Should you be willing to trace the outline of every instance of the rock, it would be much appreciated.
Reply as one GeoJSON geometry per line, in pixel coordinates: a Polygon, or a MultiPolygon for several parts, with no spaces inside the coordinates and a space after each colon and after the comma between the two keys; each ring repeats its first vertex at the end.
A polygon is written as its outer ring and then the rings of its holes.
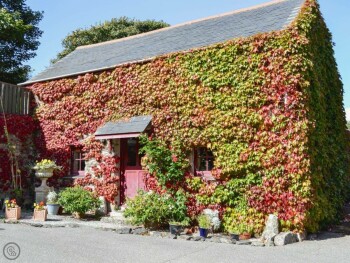
{"type": "Polygon", "coordinates": [[[306,230],[304,232],[298,233],[297,234],[297,238],[298,242],[302,242],[302,241],[306,240],[307,236],[307,234],[306,230]]]}
{"type": "Polygon", "coordinates": [[[31,224],[30,225],[30,226],[37,227],[43,227],[43,224],[37,223],[33,223],[31,224]]]}
{"type": "Polygon", "coordinates": [[[264,240],[264,241],[272,238],[279,234],[279,227],[278,218],[276,215],[270,214],[268,219],[266,223],[266,225],[261,238],[264,240]]]}
{"type": "Polygon", "coordinates": [[[236,245],[250,245],[253,243],[249,240],[240,240],[236,242],[236,245]]]}
{"type": "Polygon", "coordinates": [[[195,241],[199,241],[205,238],[202,237],[200,236],[195,236],[195,238],[194,236],[192,240],[195,241]]]}
{"type": "Polygon", "coordinates": [[[218,240],[220,240],[220,243],[232,244],[233,243],[231,239],[223,237],[222,237],[218,240]]]}
{"type": "Polygon", "coordinates": [[[260,247],[264,247],[265,246],[264,242],[260,241],[255,241],[250,244],[253,246],[260,247]]]}
{"type": "Polygon", "coordinates": [[[148,233],[148,232],[145,228],[141,227],[136,227],[138,228],[134,228],[131,232],[131,234],[138,235],[144,235],[148,233]]]}
{"type": "Polygon", "coordinates": [[[315,233],[313,234],[309,234],[307,237],[308,240],[316,240],[318,235],[315,233]]]}
{"type": "Polygon", "coordinates": [[[20,222],[18,220],[10,219],[6,219],[4,222],[8,224],[17,224],[20,222]]]}
{"type": "Polygon", "coordinates": [[[132,230],[131,228],[119,228],[121,229],[116,229],[116,233],[119,234],[130,234],[132,230]]]}
{"type": "Polygon", "coordinates": [[[270,239],[265,241],[265,246],[268,247],[274,247],[275,245],[273,239],[270,239]]]}
{"type": "Polygon", "coordinates": [[[178,238],[180,239],[187,240],[191,240],[192,238],[192,236],[188,235],[179,235],[178,238]]]}
{"type": "Polygon", "coordinates": [[[162,237],[162,233],[158,231],[150,231],[149,234],[150,236],[161,237],[162,237]]]}
{"type": "Polygon", "coordinates": [[[296,234],[295,234],[291,232],[281,232],[281,233],[276,236],[275,236],[274,240],[274,244],[277,246],[282,246],[290,244],[297,242],[297,239],[296,234]]]}
{"type": "Polygon", "coordinates": [[[215,236],[205,239],[210,242],[219,243],[221,243],[221,238],[215,236]]]}

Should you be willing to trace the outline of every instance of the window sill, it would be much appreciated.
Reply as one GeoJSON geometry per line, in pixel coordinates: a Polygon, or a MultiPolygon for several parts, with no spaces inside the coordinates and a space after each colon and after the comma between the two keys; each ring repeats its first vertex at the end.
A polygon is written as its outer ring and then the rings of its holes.
{"type": "Polygon", "coordinates": [[[68,176],[62,177],[62,179],[78,179],[83,178],[86,176],[84,175],[70,175],[68,176]]]}
{"type": "Polygon", "coordinates": [[[205,180],[208,181],[216,181],[216,180],[213,176],[211,172],[212,171],[196,171],[196,173],[195,171],[196,175],[201,177],[205,180]]]}

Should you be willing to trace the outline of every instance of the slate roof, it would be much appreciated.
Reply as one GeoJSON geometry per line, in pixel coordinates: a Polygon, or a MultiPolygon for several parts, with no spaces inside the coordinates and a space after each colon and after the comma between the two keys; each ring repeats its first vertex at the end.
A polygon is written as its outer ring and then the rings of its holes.
{"type": "Polygon", "coordinates": [[[152,119],[152,116],[148,115],[144,116],[137,116],[133,117],[128,120],[123,120],[116,122],[108,122],[101,127],[96,131],[95,136],[112,135],[124,134],[135,133],[141,133],[145,131],[149,125],[152,119]]]}
{"type": "Polygon", "coordinates": [[[277,0],[265,4],[224,14],[182,24],[138,35],[116,40],[80,47],[36,76],[21,85],[26,85],[32,83],[60,78],[117,67],[119,65],[146,60],[162,55],[180,51],[184,51],[207,46],[222,42],[239,37],[246,37],[261,33],[281,30],[286,28],[297,16],[305,0],[277,0]]]}

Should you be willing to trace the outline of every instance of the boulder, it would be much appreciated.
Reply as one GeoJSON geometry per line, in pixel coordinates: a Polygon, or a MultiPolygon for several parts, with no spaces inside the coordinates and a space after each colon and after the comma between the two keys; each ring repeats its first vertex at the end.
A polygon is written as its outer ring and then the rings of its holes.
{"type": "Polygon", "coordinates": [[[290,244],[297,242],[297,235],[291,232],[282,232],[275,236],[274,240],[274,244],[277,246],[282,246],[290,244]]]}
{"type": "Polygon", "coordinates": [[[266,225],[261,238],[264,241],[271,239],[272,239],[277,235],[279,234],[279,227],[278,218],[276,215],[270,214],[272,215],[269,215],[266,225]]]}
{"type": "Polygon", "coordinates": [[[236,242],[236,245],[251,245],[252,243],[252,241],[248,240],[240,240],[236,242]]]}
{"type": "Polygon", "coordinates": [[[269,239],[265,241],[265,246],[268,247],[274,247],[275,245],[273,239],[269,239]]]}
{"type": "Polygon", "coordinates": [[[148,233],[148,232],[145,228],[141,227],[137,227],[133,229],[132,228],[131,234],[138,235],[144,235],[148,233]]]}

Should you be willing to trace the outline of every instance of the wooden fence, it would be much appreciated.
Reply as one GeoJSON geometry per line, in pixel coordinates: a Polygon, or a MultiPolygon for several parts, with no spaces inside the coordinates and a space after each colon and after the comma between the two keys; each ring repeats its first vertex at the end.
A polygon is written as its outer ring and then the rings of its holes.
{"type": "MultiPolygon", "coordinates": [[[[12,114],[27,115],[29,114],[30,92],[30,91],[16,85],[11,84],[3,82],[0,82],[0,99],[4,108],[4,112],[8,114],[12,114]]],[[[2,112],[1,103],[0,105],[0,112],[2,112]]]]}

